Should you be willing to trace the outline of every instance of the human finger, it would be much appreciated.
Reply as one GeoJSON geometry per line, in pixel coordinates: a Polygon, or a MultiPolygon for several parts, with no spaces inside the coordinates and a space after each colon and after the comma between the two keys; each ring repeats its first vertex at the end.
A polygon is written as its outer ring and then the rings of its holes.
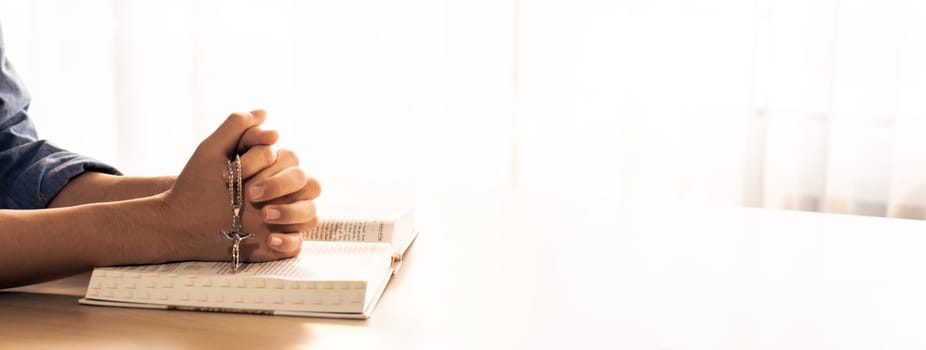
{"type": "Polygon", "coordinates": [[[302,200],[313,200],[319,197],[322,191],[319,181],[315,178],[307,175],[305,186],[298,191],[272,200],[267,201],[263,204],[283,204],[290,203],[302,200]]]}
{"type": "Polygon", "coordinates": [[[315,215],[310,221],[301,223],[293,224],[280,225],[274,224],[268,225],[269,229],[273,232],[310,232],[317,226],[319,218],[315,215]]]}
{"type": "Polygon", "coordinates": [[[302,189],[305,185],[307,177],[303,171],[297,167],[289,167],[268,178],[262,179],[252,186],[252,201],[262,201],[281,197],[293,193],[297,192],[302,189]]]}
{"type": "Polygon", "coordinates": [[[265,205],[261,210],[264,221],[269,224],[296,224],[310,222],[316,215],[316,208],[314,203],[310,200],[303,200],[285,204],[281,204],[265,205]]]}
{"type": "Polygon", "coordinates": [[[272,250],[289,255],[296,255],[300,251],[303,240],[301,232],[295,232],[291,233],[270,233],[267,238],[267,244],[272,250]]]}
{"type": "Polygon", "coordinates": [[[271,166],[276,161],[277,155],[270,146],[260,145],[251,148],[241,156],[242,178],[247,180],[262,170],[271,166]]]}
{"type": "Polygon", "coordinates": [[[246,130],[252,127],[257,126],[264,122],[267,114],[262,114],[254,115],[250,113],[239,113],[231,113],[222,124],[208,137],[200,144],[200,148],[204,148],[208,152],[220,152],[230,157],[234,152],[242,136],[246,130]]]}
{"type": "Polygon", "coordinates": [[[237,147],[237,153],[241,154],[244,153],[253,147],[261,145],[274,145],[279,139],[279,132],[275,130],[265,129],[258,127],[253,127],[246,130],[242,136],[237,147]]]}
{"type": "Polygon", "coordinates": [[[267,180],[276,174],[288,168],[292,168],[298,166],[298,159],[292,151],[284,149],[277,151],[277,156],[275,162],[269,167],[257,173],[249,182],[246,186],[248,193],[248,199],[253,202],[260,202],[276,198],[264,194],[268,191],[266,191],[267,180]]]}

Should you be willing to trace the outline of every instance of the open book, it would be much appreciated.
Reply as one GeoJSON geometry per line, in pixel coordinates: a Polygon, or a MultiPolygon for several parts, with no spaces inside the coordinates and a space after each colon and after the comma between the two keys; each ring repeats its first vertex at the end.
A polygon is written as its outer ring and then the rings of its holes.
{"type": "Polygon", "coordinates": [[[409,210],[352,207],[338,208],[319,208],[320,222],[314,230],[305,234],[301,254],[294,258],[270,262],[243,264],[239,272],[233,272],[231,262],[183,262],[164,264],[97,268],[93,270],[85,298],[79,299],[81,304],[143,308],[236,312],[298,316],[344,318],[368,318],[392,276],[401,265],[402,256],[416,238],[413,213],[409,210]]]}

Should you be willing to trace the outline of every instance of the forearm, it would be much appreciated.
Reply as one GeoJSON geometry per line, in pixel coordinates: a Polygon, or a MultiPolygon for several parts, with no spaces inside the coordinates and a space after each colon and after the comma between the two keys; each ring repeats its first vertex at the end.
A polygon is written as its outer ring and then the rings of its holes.
{"type": "Polygon", "coordinates": [[[34,210],[0,210],[0,284],[0,288],[4,288],[51,279],[87,270],[95,266],[154,263],[176,260],[182,257],[182,252],[167,248],[170,233],[178,231],[165,218],[165,210],[161,196],[151,196],[132,200],[92,204],[54,209],[34,210]]]}
{"type": "MultiPolygon", "coordinates": [[[[228,229],[232,215],[224,172],[230,154],[243,149],[241,176],[247,189],[256,180],[266,192],[261,202],[247,199],[242,216],[243,230],[254,235],[254,239],[245,241],[241,251],[245,261],[265,261],[291,257],[298,254],[302,241],[300,232],[310,228],[308,224],[314,220],[314,207],[309,207],[309,201],[318,195],[317,186],[307,186],[305,174],[297,171],[298,160],[293,156],[276,158],[269,146],[275,142],[276,134],[261,132],[255,128],[263,122],[265,113],[231,114],[222,125],[199,145],[179,176],[154,178],[122,177],[89,172],[72,179],[43,210],[0,210],[0,288],[42,281],[100,266],[158,263],[191,260],[221,261],[228,259],[231,252],[229,242],[216,234],[219,229],[228,229]],[[263,218],[262,207],[276,210],[281,216],[263,218]]],[[[46,205],[47,194],[35,201],[39,206],[46,205]]]]}
{"type": "Polygon", "coordinates": [[[71,180],[49,204],[48,208],[59,208],[94,203],[119,201],[145,197],[165,192],[172,186],[176,179],[172,176],[156,177],[138,177],[118,176],[94,172],[87,172],[71,180]]]}

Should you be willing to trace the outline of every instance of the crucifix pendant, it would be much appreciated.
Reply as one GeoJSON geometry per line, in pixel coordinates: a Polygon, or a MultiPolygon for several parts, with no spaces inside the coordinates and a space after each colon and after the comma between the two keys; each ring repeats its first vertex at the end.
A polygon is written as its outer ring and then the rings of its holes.
{"type": "Polygon", "coordinates": [[[232,257],[233,269],[236,273],[240,267],[240,243],[244,240],[253,237],[253,234],[249,233],[240,232],[236,230],[234,231],[224,231],[224,230],[219,232],[231,240],[232,240],[232,257]]]}
{"type": "Polygon", "coordinates": [[[246,239],[252,238],[254,235],[250,233],[242,232],[241,213],[243,209],[243,193],[241,171],[241,162],[240,158],[237,154],[234,161],[227,161],[226,174],[227,187],[229,194],[233,217],[231,231],[222,230],[218,233],[232,241],[232,260],[234,273],[238,271],[240,266],[240,242],[246,239]]]}

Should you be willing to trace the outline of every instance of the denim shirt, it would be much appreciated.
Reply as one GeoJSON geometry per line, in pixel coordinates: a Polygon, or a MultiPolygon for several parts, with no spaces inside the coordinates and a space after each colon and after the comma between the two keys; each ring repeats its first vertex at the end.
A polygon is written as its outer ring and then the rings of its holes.
{"type": "Polygon", "coordinates": [[[33,124],[27,114],[30,98],[24,86],[6,56],[2,35],[0,30],[0,209],[30,209],[45,208],[49,203],[67,184],[69,180],[87,171],[94,171],[115,174],[120,174],[116,169],[93,159],[67,151],[39,138],[33,124]]]}

